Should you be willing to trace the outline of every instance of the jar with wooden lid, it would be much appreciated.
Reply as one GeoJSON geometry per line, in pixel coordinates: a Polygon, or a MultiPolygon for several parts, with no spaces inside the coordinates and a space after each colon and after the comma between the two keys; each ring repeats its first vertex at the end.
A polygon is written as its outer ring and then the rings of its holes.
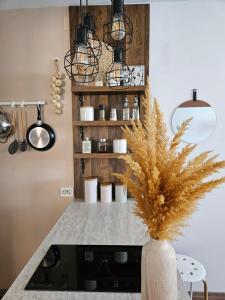
{"type": "Polygon", "coordinates": [[[103,182],[102,184],[101,182],[100,189],[100,196],[101,202],[106,203],[111,203],[112,201],[112,183],[108,182],[103,182]]]}
{"type": "Polygon", "coordinates": [[[84,178],[84,196],[85,202],[90,203],[96,203],[97,201],[97,192],[98,178],[93,176],[89,176],[84,178]]]}

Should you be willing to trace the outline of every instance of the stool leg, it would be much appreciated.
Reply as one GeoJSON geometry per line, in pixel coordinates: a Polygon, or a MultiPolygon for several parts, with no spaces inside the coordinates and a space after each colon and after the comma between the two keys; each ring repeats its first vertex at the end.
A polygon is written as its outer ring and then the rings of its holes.
{"type": "Polygon", "coordinates": [[[204,285],[204,300],[208,300],[208,286],[206,280],[202,280],[204,285]]]}
{"type": "Polygon", "coordinates": [[[193,296],[193,285],[191,281],[190,285],[190,289],[189,293],[190,295],[190,299],[192,300],[193,296]]]}

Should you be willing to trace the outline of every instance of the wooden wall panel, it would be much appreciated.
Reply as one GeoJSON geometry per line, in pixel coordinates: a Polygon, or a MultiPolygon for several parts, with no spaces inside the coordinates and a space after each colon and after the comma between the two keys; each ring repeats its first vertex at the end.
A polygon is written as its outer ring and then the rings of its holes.
{"type": "MultiPolygon", "coordinates": [[[[127,5],[125,7],[127,15],[129,16],[133,24],[134,30],[133,40],[130,48],[126,53],[126,61],[128,65],[145,65],[146,76],[148,74],[149,64],[149,5],[127,5]]],[[[122,172],[123,168],[123,162],[116,159],[102,159],[84,159],[84,175],[82,172],[82,160],[78,159],[74,159],[75,198],[83,198],[83,180],[85,176],[97,176],[100,182],[105,181],[109,181],[114,182],[115,180],[112,175],[112,172],[122,172]]],[[[130,91],[127,90],[120,93],[107,92],[97,93],[92,92],[91,94],[86,93],[83,97],[84,105],[91,105],[97,110],[99,104],[104,104],[108,110],[106,114],[109,118],[109,111],[111,107],[116,107],[118,111],[118,116],[122,114],[122,110],[123,100],[127,93],[130,106],[130,108],[133,104],[135,94],[139,96],[144,92],[130,91]]],[[[104,126],[102,127],[83,127],[84,135],[97,139],[101,137],[105,137],[109,139],[119,138],[122,137],[121,127],[110,127],[104,126]]],[[[111,6],[89,6],[88,10],[91,15],[95,16],[96,32],[100,40],[103,40],[103,24],[107,22],[110,12],[111,6]]],[[[80,21],[79,14],[79,7],[70,7],[70,35],[71,45],[73,44],[75,35],[75,28],[80,21]]],[[[80,110],[79,94],[76,90],[77,83],[72,82],[73,90],[73,121],[79,121],[79,108],[80,110]]],[[[80,127],[74,126],[74,153],[78,153],[81,152],[81,142],[80,127]]]]}

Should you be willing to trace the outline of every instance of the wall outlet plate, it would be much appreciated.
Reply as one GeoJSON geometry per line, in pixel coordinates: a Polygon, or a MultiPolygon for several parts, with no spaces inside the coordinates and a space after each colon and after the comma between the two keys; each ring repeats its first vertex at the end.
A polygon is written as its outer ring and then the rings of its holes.
{"type": "Polygon", "coordinates": [[[74,197],[74,191],[73,187],[61,187],[60,190],[60,196],[63,197],[74,197]]]}

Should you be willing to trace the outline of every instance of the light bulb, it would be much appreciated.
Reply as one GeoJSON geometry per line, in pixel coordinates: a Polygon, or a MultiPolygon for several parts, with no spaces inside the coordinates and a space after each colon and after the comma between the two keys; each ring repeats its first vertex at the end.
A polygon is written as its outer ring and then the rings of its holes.
{"type": "Polygon", "coordinates": [[[94,44],[92,31],[90,30],[88,30],[87,33],[87,39],[91,47],[93,48],[94,44]]]}
{"type": "Polygon", "coordinates": [[[111,35],[114,40],[120,40],[124,38],[125,36],[125,27],[123,19],[122,14],[114,14],[113,19],[112,26],[111,35]]]}
{"type": "Polygon", "coordinates": [[[111,87],[112,86],[123,86],[125,82],[125,72],[124,67],[122,63],[123,62],[115,62],[111,70],[111,71],[108,72],[107,77],[109,79],[107,79],[111,87]]]}
{"type": "Polygon", "coordinates": [[[73,62],[75,64],[74,66],[78,71],[80,73],[85,73],[85,71],[89,64],[89,59],[88,52],[87,48],[85,44],[78,44],[76,50],[73,62]]]}
{"type": "Polygon", "coordinates": [[[118,80],[120,81],[124,79],[124,71],[123,64],[119,62],[117,63],[115,63],[114,66],[113,76],[118,82],[118,80]]]}

